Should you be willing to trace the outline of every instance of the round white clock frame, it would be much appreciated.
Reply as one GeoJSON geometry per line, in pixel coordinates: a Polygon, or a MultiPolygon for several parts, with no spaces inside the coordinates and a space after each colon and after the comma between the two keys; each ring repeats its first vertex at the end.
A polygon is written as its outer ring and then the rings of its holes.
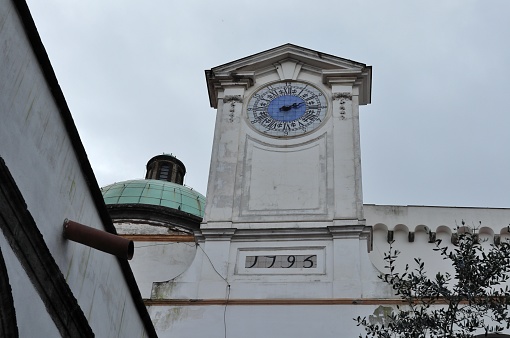
{"type": "Polygon", "coordinates": [[[264,86],[257,90],[250,98],[247,105],[247,113],[248,123],[256,130],[265,135],[276,137],[292,137],[304,135],[318,128],[326,118],[328,107],[328,101],[323,92],[313,85],[303,82],[291,81],[272,83],[264,86]]]}

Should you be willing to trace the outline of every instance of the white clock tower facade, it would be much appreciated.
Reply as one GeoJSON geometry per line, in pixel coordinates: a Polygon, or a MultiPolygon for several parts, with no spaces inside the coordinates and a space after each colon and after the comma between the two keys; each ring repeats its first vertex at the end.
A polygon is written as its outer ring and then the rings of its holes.
{"type": "Polygon", "coordinates": [[[168,336],[197,337],[202,333],[209,337],[341,337],[344,326],[354,327],[352,302],[376,294],[377,275],[374,271],[367,254],[372,248],[371,229],[364,224],[359,137],[359,106],[369,104],[371,96],[371,67],[363,64],[292,45],[287,44],[264,52],[216,67],[205,72],[211,106],[217,110],[217,115],[204,220],[196,236],[198,244],[196,257],[187,271],[172,280],[154,284],[151,299],[165,301],[167,306],[148,307],[158,330],[158,318],[178,314],[167,327],[168,336]]]}

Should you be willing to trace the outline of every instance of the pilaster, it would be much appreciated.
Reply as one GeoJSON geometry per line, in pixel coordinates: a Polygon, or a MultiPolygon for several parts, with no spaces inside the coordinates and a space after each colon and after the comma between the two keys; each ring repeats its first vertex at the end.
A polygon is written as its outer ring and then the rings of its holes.
{"type": "Polygon", "coordinates": [[[222,88],[218,92],[218,106],[212,153],[208,186],[207,199],[204,223],[208,223],[211,227],[216,222],[220,222],[219,227],[223,227],[232,221],[232,213],[235,195],[235,186],[238,158],[238,148],[239,148],[243,101],[245,86],[230,82],[222,82],[222,88]]]}

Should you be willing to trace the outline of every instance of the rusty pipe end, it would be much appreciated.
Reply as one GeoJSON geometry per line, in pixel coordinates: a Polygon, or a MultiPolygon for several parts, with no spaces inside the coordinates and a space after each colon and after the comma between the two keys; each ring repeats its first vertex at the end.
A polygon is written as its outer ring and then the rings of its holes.
{"type": "Polygon", "coordinates": [[[134,255],[134,245],[133,241],[121,237],[117,235],[100,230],[66,219],[65,218],[63,226],[63,236],[67,239],[96,249],[116,256],[123,259],[131,260],[134,255]]]}
{"type": "Polygon", "coordinates": [[[127,251],[127,260],[131,260],[133,258],[134,254],[134,242],[131,240],[129,240],[127,251]]]}

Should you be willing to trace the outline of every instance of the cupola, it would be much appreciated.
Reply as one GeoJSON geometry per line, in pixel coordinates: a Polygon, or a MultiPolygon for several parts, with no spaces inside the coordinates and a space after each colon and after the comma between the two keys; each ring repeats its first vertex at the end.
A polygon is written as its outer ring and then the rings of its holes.
{"type": "Polygon", "coordinates": [[[184,178],[186,173],[186,169],[183,163],[174,156],[170,154],[163,154],[155,156],[149,160],[146,166],[146,174],[145,179],[151,179],[172,182],[183,186],[184,178]]]}

